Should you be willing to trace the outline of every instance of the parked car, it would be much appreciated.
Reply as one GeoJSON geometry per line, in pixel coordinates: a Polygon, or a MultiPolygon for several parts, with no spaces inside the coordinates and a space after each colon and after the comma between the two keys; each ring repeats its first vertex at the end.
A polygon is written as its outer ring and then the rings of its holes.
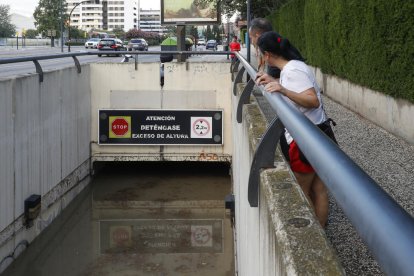
{"type": "MultiPolygon", "coordinates": [[[[97,48],[99,52],[110,51],[124,51],[125,49],[122,41],[118,39],[112,38],[104,38],[99,41],[97,48]]],[[[102,56],[101,52],[99,55],[98,53],[98,57],[100,57],[102,56]]],[[[121,54],[117,54],[117,56],[121,56],[121,54]]]]}
{"type": "Polygon", "coordinates": [[[215,40],[209,40],[206,45],[206,50],[212,48],[210,49],[217,50],[217,41],[215,40]]]}
{"type": "Polygon", "coordinates": [[[98,38],[90,38],[89,40],[85,42],[85,47],[86,49],[91,48],[91,49],[95,48],[96,49],[100,40],[102,39],[98,38]]]}
{"type": "Polygon", "coordinates": [[[202,46],[200,45],[205,46],[206,44],[205,39],[201,38],[199,40],[198,38],[197,45],[198,46],[202,46]]]}
{"type": "Polygon", "coordinates": [[[141,38],[134,38],[129,41],[127,47],[128,51],[137,50],[144,51],[148,51],[148,44],[145,39],[141,38]]]}

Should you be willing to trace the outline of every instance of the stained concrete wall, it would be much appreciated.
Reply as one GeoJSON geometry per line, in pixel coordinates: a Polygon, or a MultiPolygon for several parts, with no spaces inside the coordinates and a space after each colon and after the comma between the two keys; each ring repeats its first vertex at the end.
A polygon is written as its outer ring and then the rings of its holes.
{"type": "Polygon", "coordinates": [[[231,161],[232,142],[231,119],[231,97],[229,93],[231,82],[228,63],[170,63],[165,66],[165,84],[162,90],[159,84],[159,63],[139,65],[137,72],[132,64],[95,64],[82,66],[82,73],[78,74],[76,68],[68,68],[44,73],[44,82],[39,83],[38,75],[30,75],[0,82],[0,116],[3,122],[0,139],[0,272],[6,268],[56,217],[83,188],[89,183],[91,162],[98,160],[147,160],[231,161]],[[123,109],[223,109],[223,117],[224,143],[220,146],[168,146],[103,147],[96,145],[98,123],[97,112],[98,108],[123,109]],[[42,211],[31,228],[24,227],[24,200],[32,194],[42,195],[42,211]],[[215,160],[208,158],[215,155],[215,160]]]}
{"type": "Polygon", "coordinates": [[[318,82],[323,88],[324,94],[345,107],[369,120],[393,134],[404,139],[410,144],[414,144],[414,125],[411,118],[414,118],[414,104],[402,99],[397,99],[376,91],[358,85],[332,75],[323,74],[319,68],[313,68],[315,74],[318,82]]]}
{"type": "MultiPolygon", "coordinates": [[[[279,150],[275,154],[275,168],[262,170],[259,192],[259,207],[255,208],[250,206],[247,200],[249,173],[253,157],[261,137],[266,129],[266,122],[256,103],[245,105],[243,111],[243,124],[233,122],[234,142],[232,170],[234,191],[236,207],[235,214],[236,225],[235,229],[237,252],[236,268],[239,275],[345,275],[343,270],[321,227],[318,222],[311,207],[299,186],[295,181],[279,150]]],[[[238,97],[233,98],[233,111],[235,113],[238,97]]]]}
{"type": "Polygon", "coordinates": [[[114,160],[135,161],[159,161],[163,160],[170,161],[219,161],[230,162],[232,149],[231,110],[231,96],[229,92],[232,84],[230,74],[230,62],[197,62],[181,63],[174,62],[165,64],[165,83],[162,89],[160,85],[160,68],[158,63],[145,63],[137,65],[139,70],[135,70],[134,64],[91,64],[92,98],[92,123],[91,128],[92,152],[92,161],[110,161],[114,160]],[[98,145],[98,109],[139,109],[184,110],[223,109],[223,145],[215,146],[208,145],[204,146],[192,146],[188,145],[178,146],[169,145],[163,146],[150,146],[146,145],[130,146],[98,145]],[[208,160],[207,156],[214,156],[214,160],[208,160]]]}
{"type": "Polygon", "coordinates": [[[89,175],[90,111],[90,97],[89,66],[82,66],[82,73],[78,74],[76,68],[68,68],[44,73],[44,80],[41,84],[37,75],[33,75],[0,81],[0,118],[2,118],[2,129],[0,133],[0,272],[45,228],[78,193],[88,182],[89,175]],[[23,224],[24,200],[33,194],[38,194],[42,196],[42,209],[38,218],[34,220],[33,227],[27,229],[23,224]]]}

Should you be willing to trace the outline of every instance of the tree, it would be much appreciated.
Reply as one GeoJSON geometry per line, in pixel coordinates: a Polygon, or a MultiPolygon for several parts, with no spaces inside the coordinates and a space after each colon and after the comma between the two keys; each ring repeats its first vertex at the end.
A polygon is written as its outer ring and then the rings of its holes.
{"type": "Polygon", "coordinates": [[[72,27],[71,25],[70,30],[70,38],[73,39],[83,38],[87,37],[86,32],[77,28],[78,27],[72,27]]]}
{"type": "MultiPolygon", "coordinates": [[[[264,17],[268,15],[279,8],[284,4],[290,0],[255,0],[251,2],[251,18],[260,17],[264,17]]],[[[220,8],[222,15],[226,15],[231,16],[236,12],[240,13],[241,17],[246,20],[247,6],[247,0],[220,0],[220,8]]],[[[216,0],[194,0],[198,2],[195,4],[199,7],[201,3],[214,3],[215,6],[219,2],[216,0]]]]}
{"type": "Polygon", "coordinates": [[[190,36],[191,35],[196,39],[198,39],[198,31],[196,26],[191,26],[190,32],[190,36]]]}
{"type": "Polygon", "coordinates": [[[56,36],[60,36],[60,31],[61,13],[63,13],[62,18],[63,16],[64,23],[68,19],[68,15],[66,14],[67,6],[66,1],[58,0],[39,0],[39,3],[35,10],[33,15],[35,19],[35,25],[40,33],[42,33],[45,37],[47,34],[47,30],[56,30],[56,36]]]}
{"type": "Polygon", "coordinates": [[[207,29],[205,33],[206,40],[214,39],[213,33],[212,33],[210,25],[207,25],[207,29]]]}
{"type": "Polygon", "coordinates": [[[9,37],[15,35],[16,31],[16,26],[11,23],[11,19],[9,14],[10,6],[8,5],[0,5],[0,37],[9,37]]]}
{"type": "Polygon", "coordinates": [[[143,38],[147,41],[149,45],[155,45],[159,43],[160,37],[158,33],[154,32],[149,32],[143,31],[140,29],[130,29],[125,35],[126,39],[139,38],[143,38]]]}
{"type": "Polygon", "coordinates": [[[176,36],[177,32],[177,27],[173,25],[166,25],[165,27],[166,31],[165,34],[166,32],[168,36],[176,36]]]}
{"type": "Polygon", "coordinates": [[[38,34],[38,31],[34,29],[28,29],[27,31],[26,29],[25,36],[26,38],[30,38],[31,39],[35,38],[38,34]]]}
{"type": "Polygon", "coordinates": [[[216,41],[220,41],[221,39],[221,34],[220,30],[219,25],[213,25],[213,29],[212,30],[213,36],[216,41]]]}
{"type": "Polygon", "coordinates": [[[115,28],[111,31],[115,34],[117,38],[121,39],[125,39],[126,34],[124,30],[121,28],[115,28]]]}

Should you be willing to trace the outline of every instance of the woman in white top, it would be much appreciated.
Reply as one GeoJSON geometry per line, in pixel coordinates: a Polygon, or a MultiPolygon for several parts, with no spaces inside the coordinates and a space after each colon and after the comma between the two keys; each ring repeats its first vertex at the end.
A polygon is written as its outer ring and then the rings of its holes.
{"type": "MultiPolygon", "coordinates": [[[[294,49],[286,38],[281,37],[277,32],[267,32],[261,35],[257,43],[266,63],[270,66],[278,67],[281,71],[280,79],[275,79],[266,74],[257,74],[256,82],[261,85],[265,85],[265,90],[272,93],[275,92],[280,93],[285,96],[292,105],[293,105],[315,124],[321,124],[327,120],[322,104],[319,86],[316,83],[314,75],[303,61],[303,59],[298,52],[293,50],[294,49]]],[[[299,154],[299,149],[296,143],[286,130],[285,136],[289,147],[289,160],[291,168],[299,184],[307,197],[313,204],[316,215],[320,223],[324,228],[326,224],[328,213],[328,194],[325,186],[309,163],[303,161],[299,154]]]]}

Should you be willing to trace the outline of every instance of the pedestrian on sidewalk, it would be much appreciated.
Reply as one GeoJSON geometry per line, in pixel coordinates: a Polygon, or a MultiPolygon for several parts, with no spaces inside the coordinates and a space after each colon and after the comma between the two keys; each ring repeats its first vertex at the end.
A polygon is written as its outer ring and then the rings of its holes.
{"type": "MultiPolygon", "coordinates": [[[[237,40],[237,36],[234,36],[232,41],[229,46],[230,50],[231,51],[235,52],[236,50],[237,52],[241,50],[241,48],[240,44],[237,40]]],[[[238,59],[236,57],[234,54],[229,55],[231,56],[231,60],[232,62],[238,59]]]]}
{"type": "MultiPolygon", "coordinates": [[[[280,80],[271,80],[263,75],[258,75],[256,82],[260,85],[265,85],[265,91],[272,93],[281,93],[294,106],[316,125],[321,128],[326,126],[333,136],[332,130],[330,126],[330,121],[325,114],[321,97],[321,91],[311,70],[305,63],[295,47],[290,44],[289,40],[272,31],[264,33],[258,38],[257,45],[267,65],[278,67],[281,71],[280,80]]],[[[325,186],[305,157],[287,130],[285,132],[286,140],[289,146],[289,159],[290,166],[298,182],[309,201],[313,206],[317,217],[323,228],[326,224],[328,215],[328,194],[325,186]]]]}

